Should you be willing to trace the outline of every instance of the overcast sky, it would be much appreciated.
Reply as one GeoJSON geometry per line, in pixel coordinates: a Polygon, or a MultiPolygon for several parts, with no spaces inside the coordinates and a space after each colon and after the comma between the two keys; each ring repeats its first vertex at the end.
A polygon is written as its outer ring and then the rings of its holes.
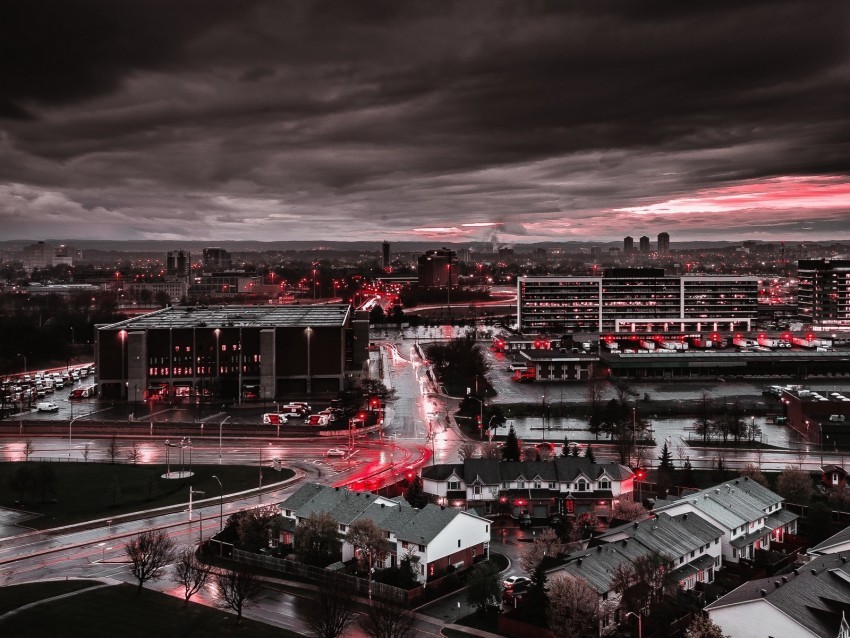
{"type": "Polygon", "coordinates": [[[534,241],[547,240],[606,240],[668,231],[673,239],[850,239],[850,4],[846,0],[676,1],[637,0],[420,2],[176,0],[8,0],[0,11],[0,239],[30,238],[332,240],[397,239],[534,241]]]}

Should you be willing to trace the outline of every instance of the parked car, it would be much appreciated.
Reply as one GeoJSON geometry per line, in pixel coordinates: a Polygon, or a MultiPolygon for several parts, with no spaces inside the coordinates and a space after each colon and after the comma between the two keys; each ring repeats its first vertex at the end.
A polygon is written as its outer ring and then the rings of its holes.
{"type": "Polygon", "coordinates": [[[347,454],[346,450],[339,448],[332,448],[327,450],[326,456],[331,457],[345,457],[347,454]]]}
{"type": "Polygon", "coordinates": [[[503,587],[507,590],[513,589],[516,587],[520,587],[527,586],[531,584],[531,579],[527,577],[514,575],[509,577],[503,581],[503,587]]]}
{"type": "Polygon", "coordinates": [[[530,514],[524,513],[519,516],[519,525],[522,527],[532,527],[532,520],[530,514]]]}
{"type": "Polygon", "coordinates": [[[58,412],[59,406],[53,402],[48,401],[44,402],[39,402],[37,405],[37,411],[42,412],[58,412]]]}

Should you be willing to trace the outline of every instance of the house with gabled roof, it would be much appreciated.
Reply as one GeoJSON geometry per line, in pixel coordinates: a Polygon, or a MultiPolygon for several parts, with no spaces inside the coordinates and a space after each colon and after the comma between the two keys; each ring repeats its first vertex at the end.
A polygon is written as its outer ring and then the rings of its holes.
{"type": "Polygon", "coordinates": [[[759,549],[769,549],[771,541],[783,542],[785,534],[796,534],[798,516],[783,507],[784,501],[782,497],[748,477],[741,477],[707,489],[684,495],[680,498],[661,501],[656,504],[655,511],[675,515],[688,512],[696,513],[724,531],[721,543],[725,561],[737,562],[742,559],[752,560],[759,549]]]}
{"type": "Polygon", "coordinates": [[[555,513],[573,515],[591,511],[605,518],[621,499],[632,500],[634,476],[630,468],[614,463],[596,463],[581,457],[558,457],[549,461],[505,462],[494,459],[466,459],[463,463],[435,465],[421,469],[424,492],[436,503],[462,509],[474,509],[480,516],[507,512],[516,516],[526,512],[536,518],[544,518],[555,513]]]}
{"type": "Polygon", "coordinates": [[[284,520],[281,543],[294,544],[295,528],[312,514],[324,513],[330,515],[337,524],[343,562],[355,557],[355,549],[343,540],[353,522],[365,519],[372,520],[386,535],[388,552],[382,567],[396,567],[400,560],[410,554],[417,566],[418,578],[422,583],[444,576],[452,571],[469,568],[476,562],[489,556],[490,532],[490,521],[473,513],[431,504],[421,509],[411,507],[402,497],[392,499],[372,494],[314,484],[305,484],[279,505],[284,520]]]}
{"type": "Polygon", "coordinates": [[[816,558],[790,573],[749,581],[708,605],[705,609],[712,621],[720,627],[724,634],[734,638],[792,637],[797,638],[836,638],[847,631],[846,617],[850,614],[850,563],[846,554],[833,554],[816,558]]]}
{"type": "Polygon", "coordinates": [[[821,542],[811,547],[807,551],[808,554],[814,556],[829,554],[846,553],[850,556],[850,526],[849,526],[840,531],[821,542]]]}

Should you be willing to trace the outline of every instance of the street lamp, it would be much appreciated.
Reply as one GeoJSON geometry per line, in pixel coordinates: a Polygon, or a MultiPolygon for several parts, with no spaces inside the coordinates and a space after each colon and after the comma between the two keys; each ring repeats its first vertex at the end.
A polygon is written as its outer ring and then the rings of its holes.
{"type": "Polygon", "coordinates": [[[219,424],[219,465],[223,464],[222,463],[222,428],[224,423],[232,417],[227,415],[219,424]]]}
{"type": "Polygon", "coordinates": [[[72,426],[75,421],[83,417],[85,415],[79,415],[78,417],[74,418],[69,421],[69,447],[68,456],[69,460],[71,459],[72,445],[72,426]]]}
{"type": "Polygon", "coordinates": [[[471,394],[471,388],[467,388],[467,397],[475,400],[479,402],[480,406],[478,425],[479,429],[480,439],[483,440],[483,400],[476,397],[471,394]]]}
{"type": "Polygon", "coordinates": [[[121,386],[120,397],[123,401],[126,397],[125,392],[126,387],[124,379],[125,377],[125,346],[127,331],[125,330],[120,330],[118,334],[121,341],[121,361],[120,382],[121,386]]]}
{"type": "Polygon", "coordinates": [[[639,613],[631,612],[627,612],[624,617],[627,618],[630,616],[634,616],[638,622],[638,638],[642,638],[642,617],[639,613]]]}
{"type": "Polygon", "coordinates": [[[307,394],[311,394],[311,338],[312,330],[311,326],[306,328],[307,342],[307,369],[306,390],[307,394]]]}
{"type": "Polygon", "coordinates": [[[23,358],[24,364],[24,369],[23,373],[27,375],[28,369],[27,360],[27,356],[24,354],[20,354],[20,353],[16,356],[23,358]]]}
{"type": "MultiPolygon", "coordinates": [[[[217,328],[213,331],[216,339],[215,370],[215,378],[216,390],[220,382],[219,378],[220,372],[220,336],[221,330],[217,328]]],[[[217,398],[217,392],[216,395],[217,398]]]]}
{"type": "Polygon", "coordinates": [[[212,478],[216,480],[219,485],[220,489],[220,528],[223,529],[223,486],[221,480],[216,475],[212,475],[212,478]]]}
{"type": "MultiPolygon", "coordinates": [[[[193,495],[204,495],[204,491],[194,490],[191,485],[189,488],[189,512],[188,510],[190,525],[191,529],[193,495]]],[[[199,544],[203,544],[203,535],[202,528],[203,522],[202,511],[199,509],[199,544]]]]}

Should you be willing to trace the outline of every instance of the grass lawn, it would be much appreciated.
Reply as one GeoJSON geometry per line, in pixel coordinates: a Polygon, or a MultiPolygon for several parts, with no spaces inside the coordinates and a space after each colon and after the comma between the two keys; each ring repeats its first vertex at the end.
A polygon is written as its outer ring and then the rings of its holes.
{"type": "MultiPolygon", "coordinates": [[[[0,506],[23,509],[43,515],[25,522],[27,526],[41,529],[187,502],[189,488],[206,492],[204,498],[216,498],[221,491],[213,475],[218,476],[224,487],[225,494],[258,487],[259,473],[257,467],[225,465],[193,465],[194,476],[183,479],[164,479],[165,467],[158,465],[145,465],[86,463],[45,463],[32,462],[0,463],[0,506]],[[29,473],[30,479],[23,482],[23,488],[14,485],[21,472],[29,473]]],[[[263,469],[263,486],[292,477],[293,471],[285,469],[279,472],[270,467],[263,469]]]]}
{"type": "MultiPolygon", "coordinates": [[[[183,638],[208,638],[212,636],[249,636],[253,638],[293,638],[300,634],[246,619],[237,624],[235,615],[219,610],[192,603],[185,609],[181,599],[145,589],[137,595],[135,585],[121,584],[47,603],[22,612],[0,622],[0,634],[7,636],[26,636],[30,638],[83,637],[112,637],[118,635],[122,638],[178,637],[183,638]]],[[[0,588],[3,598],[17,587],[0,588]]]]}
{"type": "Polygon", "coordinates": [[[33,602],[98,585],[100,581],[82,580],[70,580],[68,581],[52,581],[36,583],[30,583],[8,587],[0,589],[0,615],[33,602]]]}

